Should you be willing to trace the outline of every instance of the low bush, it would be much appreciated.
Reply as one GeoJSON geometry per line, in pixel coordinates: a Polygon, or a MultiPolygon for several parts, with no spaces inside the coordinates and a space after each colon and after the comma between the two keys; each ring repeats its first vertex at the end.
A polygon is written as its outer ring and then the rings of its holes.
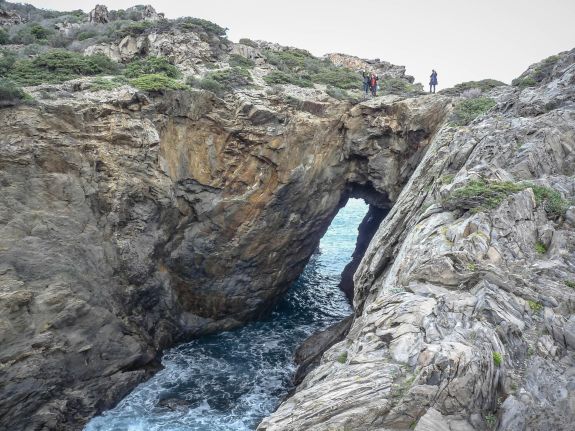
{"type": "Polygon", "coordinates": [[[245,87],[251,85],[252,79],[248,70],[238,67],[232,67],[232,68],[210,72],[202,79],[192,78],[194,77],[188,79],[187,84],[193,87],[213,92],[219,96],[223,96],[225,93],[237,88],[245,87]]]}
{"type": "Polygon", "coordinates": [[[456,96],[460,95],[469,90],[478,89],[482,92],[486,92],[495,88],[508,85],[498,80],[490,79],[484,79],[486,80],[464,82],[456,85],[454,87],[446,89],[440,91],[440,93],[450,96],[456,96]]]}
{"type": "Polygon", "coordinates": [[[9,35],[4,29],[0,28],[0,45],[3,45],[8,44],[8,43],[10,39],[9,35]]]}
{"type": "Polygon", "coordinates": [[[258,47],[257,43],[252,40],[248,38],[241,38],[240,40],[239,38],[239,43],[244,45],[249,46],[253,48],[257,48],[258,47]]]}
{"type": "Polygon", "coordinates": [[[302,87],[313,87],[313,83],[309,77],[296,74],[279,71],[273,71],[264,77],[264,81],[269,85],[280,84],[291,84],[302,87]]]}
{"type": "Polygon", "coordinates": [[[136,78],[143,75],[158,74],[163,74],[171,78],[176,78],[180,76],[179,70],[164,57],[157,57],[151,56],[133,61],[127,65],[124,71],[124,75],[129,78],[136,78]]]}
{"type": "Polygon", "coordinates": [[[13,82],[4,78],[0,78],[0,106],[10,105],[14,105],[20,102],[29,98],[29,96],[25,93],[23,89],[18,86],[13,82]]]}
{"type": "Polygon", "coordinates": [[[129,83],[129,80],[121,76],[117,76],[119,77],[114,77],[110,79],[100,77],[96,78],[91,81],[89,91],[109,91],[117,88],[121,86],[129,83]]]}
{"type": "Polygon", "coordinates": [[[220,26],[210,21],[203,19],[187,17],[180,20],[180,27],[187,30],[196,31],[203,31],[207,33],[222,37],[226,35],[228,29],[220,26]]]}
{"type": "Polygon", "coordinates": [[[84,56],[80,54],[63,50],[52,50],[39,55],[35,58],[30,60],[20,60],[15,62],[7,74],[9,78],[22,85],[39,85],[45,83],[55,83],[62,82],[82,76],[91,76],[105,74],[112,74],[117,72],[118,68],[117,64],[105,56],[99,54],[88,56],[84,56]]]}
{"type": "Polygon", "coordinates": [[[231,67],[238,67],[252,69],[255,65],[255,64],[252,60],[236,54],[232,54],[229,59],[229,63],[231,67]]]}
{"type": "Polygon", "coordinates": [[[530,300],[529,299],[528,304],[530,308],[534,313],[538,313],[539,312],[543,309],[543,305],[541,303],[534,301],[530,300]]]}
{"type": "Polygon", "coordinates": [[[137,78],[131,80],[130,83],[135,87],[139,89],[144,91],[157,92],[161,92],[165,90],[174,90],[185,89],[186,87],[185,85],[163,74],[151,74],[147,75],[144,75],[137,78]]]}
{"type": "Polygon", "coordinates": [[[381,93],[384,94],[412,95],[421,94],[423,93],[423,87],[419,84],[412,84],[405,80],[400,78],[380,78],[381,93]]]}
{"type": "Polygon", "coordinates": [[[539,241],[535,243],[535,251],[539,254],[544,254],[547,252],[547,248],[544,243],[543,243],[539,241]]]}
{"type": "Polygon", "coordinates": [[[549,217],[556,218],[563,216],[571,204],[570,202],[562,198],[560,193],[550,188],[525,182],[518,183],[493,181],[489,182],[482,179],[480,180],[474,180],[451,192],[444,202],[444,204],[447,208],[480,211],[486,208],[495,208],[500,205],[503,200],[512,194],[525,190],[529,188],[533,190],[537,204],[542,205],[549,217]]]}
{"type": "Polygon", "coordinates": [[[17,55],[13,52],[8,50],[0,50],[0,76],[6,76],[11,69],[14,65],[17,59],[17,55]]]}
{"type": "Polygon", "coordinates": [[[350,98],[349,94],[344,90],[343,89],[330,86],[328,86],[326,90],[326,93],[330,96],[336,99],[341,100],[349,100],[350,98]]]}
{"type": "Polygon", "coordinates": [[[564,283],[567,287],[569,287],[573,289],[575,289],[575,280],[565,280],[564,283]]]}
{"type": "Polygon", "coordinates": [[[512,85],[522,88],[530,87],[535,86],[539,84],[549,77],[556,64],[560,60],[560,56],[555,55],[547,58],[541,62],[533,69],[529,71],[529,73],[523,75],[517,78],[512,81],[512,85]]]}
{"type": "Polygon", "coordinates": [[[130,22],[126,25],[121,26],[116,30],[115,35],[117,38],[122,39],[127,36],[131,36],[136,37],[144,33],[149,29],[153,27],[153,23],[149,21],[142,21],[138,22],[130,22]]]}
{"type": "Polygon", "coordinates": [[[458,126],[464,126],[470,124],[475,119],[489,110],[496,105],[495,100],[487,97],[477,97],[479,98],[466,99],[459,102],[456,106],[451,117],[451,123],[458,126]]]}

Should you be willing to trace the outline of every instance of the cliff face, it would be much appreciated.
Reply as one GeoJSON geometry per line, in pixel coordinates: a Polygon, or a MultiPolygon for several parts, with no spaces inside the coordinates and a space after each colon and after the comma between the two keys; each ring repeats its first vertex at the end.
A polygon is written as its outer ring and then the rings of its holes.
{"type": "Polygon", "coordinates": [[[424,157],[369,246],[355,277],[355,318],[347,338],[327,351],[318,368],[309,374],[291,398],[259,426],[258,430],[385,430],[389,429],[444,430],[480,430],[571,429],[575,421],[575,316],[575,206],[575,50],[531,67],[521,79],[531,79],[527,86],[498,88],[489,94],[498,104],[487,114],[463,129],[445,124],[435,136],[424,157]]]}
{"type": "Polygon", "coordinates": [[[2,367],[1,424],[17,428],[75,429],[97,411],[108,408],[157,367],[156,353],[180,339],[234,327],[266,310],[302,270],[339,207],[351,196],[361,196],[380,208],[390,208],[426,150],[430,140],[448,110],[449,99],[424,97],[413,100],[391,95],[355,105],[322,96],[298,100],[256,89],[230,95],[224,102],[206,91],[177,91],[149,97],[128,86],[109,92],[81,92],[82,81],[33,89],[39,100],[35,105],[0,110],[0,169],[2,198],[0,248],[2,367]]]}

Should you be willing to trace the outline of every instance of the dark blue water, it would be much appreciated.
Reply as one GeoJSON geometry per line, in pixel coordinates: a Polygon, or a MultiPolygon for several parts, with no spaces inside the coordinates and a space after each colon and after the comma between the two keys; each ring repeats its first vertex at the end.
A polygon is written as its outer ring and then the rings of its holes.
{"type": "Polygon", "coordinates": [[[261,420],[272,412],[289,390],[295,367],[292,361],[294,351],[302,341],[315,332],[341,320],[352,312],[343,294],[337,287],[343,267],[350,261],[357,237],[357,228],[368,209],[362,200],[350,199],[346,207],[339,212],[321,241],[318,253],[313,255],[303,273],[267,319],[252,323],[238,330],[201,338],[166,351],[162,361],[164,368],[148,381],[140,385],[115,408],[94,419],[86,426],[85,431],[234,431],[253,430],[261,420]]]}

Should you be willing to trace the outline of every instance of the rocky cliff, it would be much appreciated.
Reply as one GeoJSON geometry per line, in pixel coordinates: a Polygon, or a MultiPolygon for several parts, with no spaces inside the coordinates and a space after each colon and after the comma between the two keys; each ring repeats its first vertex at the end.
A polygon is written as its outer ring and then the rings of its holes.
{"type": "Polygon", "coordinates": [[[320,365],[306,377],[293,396],[259,426],[258,430],[381,430],[414,429],[419,431],[444,430],[568,430],[575,424],[575,273],[575,206],[575,50],[533,65],[520,80],[530,79],[528,85],[499,88],[489,94],[497,103],[487,114],[463,128],[444,124],[369,246],[355,275],[355,318],[347,337],[324,354],[320,365]]]}
{"type": "MultiPolygon", "coordinates": [[[[137,33],[85,47],[85,55],[102,54],[127,67],[149,56],[168,59],[181,75],[191,75],[193,89],[141,91],[133,81],[112,85],[84,78],[26,88],[35,101],[0,110],[0,343],[0,425],[10,429],[75,430],[96,413],[110,407],[157,368],[161,350],[188,338],[235,327],[264,313],[301,272],[335,214],[350,196],[364,198],[372,207],[355,257],[354,304],[356,312],[348,336],[326,352],[296,391],[259,429],[484,429],[497,423],[502,430],[547,427],[562,429],[573,420],[574,278],[573,243],[575,53],[567,53],[528,70],[516,87],[498,87],[487,94],[496,106],[469,126],[455,126],[460,98],[420,95],[403,67],[336,54],[320,60],[303,51],[262,42],[244,41],[237,45],[218,35],[204,22],[186,21],[175,26],[148,8],[138,9],[137,33]],[[354,80],[358,68],[378,70],[389,85],[383,96],[366,100],[331,89],[332,76],[354,80]],[[249,60],[241,85],[210,89],[204,77],[212,81],[249,60]],[[311,78],[301,65],[315,69],[311,78]],[[391,211],[377,231],[382,216],[391,211]]],[[[105,26],[114,17],[101,7],[85,18],[105,26]]]]}
{"type": "MultiPolygon", "coordinates": [[[[337,211],[350,196],[362,197],[378,208],[389,209],[418,164],[451,105],[448,98],[386,96],[361,103],[336,100],[319,88],[253,86],[225,94],[223,99],[203,90],[167,91],[145,94],[128,85],[111,90],[95,91],[90,80],[84,79],[27,88],[36,102],[0,110],[1,233],[0,238],[1,373],[0,423],[13,429],[76,429],[96,412],[110,407],[157,368],[160,350],[186,338],[232,328],[265,312],[299,275],[337,211]]],[[[166,46],[166,37],[177,47],[175,35],[151,36],[133,46],[166,46]]],[[[191,58],[175,56],[176,64],[187,70],[191,58]]],[[[119,47],[105,52],[112,57],[119,47]]],[[[205,60],[200,53],[194,64],[205,60]]],[[[180,37],[196,38],[193,32],[180,37]]]]}

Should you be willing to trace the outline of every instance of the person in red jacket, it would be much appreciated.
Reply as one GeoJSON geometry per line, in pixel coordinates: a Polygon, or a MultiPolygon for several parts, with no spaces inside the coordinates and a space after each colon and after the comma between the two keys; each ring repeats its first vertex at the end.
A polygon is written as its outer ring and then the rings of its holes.
{"type": "Polygon", "coordinates": [[[377,83],[379,79],[377,75],[374,73],[372,73],[370,79],[370,87],[372,96],[374,96],[375,97],[377,93],[377,83]]]}

